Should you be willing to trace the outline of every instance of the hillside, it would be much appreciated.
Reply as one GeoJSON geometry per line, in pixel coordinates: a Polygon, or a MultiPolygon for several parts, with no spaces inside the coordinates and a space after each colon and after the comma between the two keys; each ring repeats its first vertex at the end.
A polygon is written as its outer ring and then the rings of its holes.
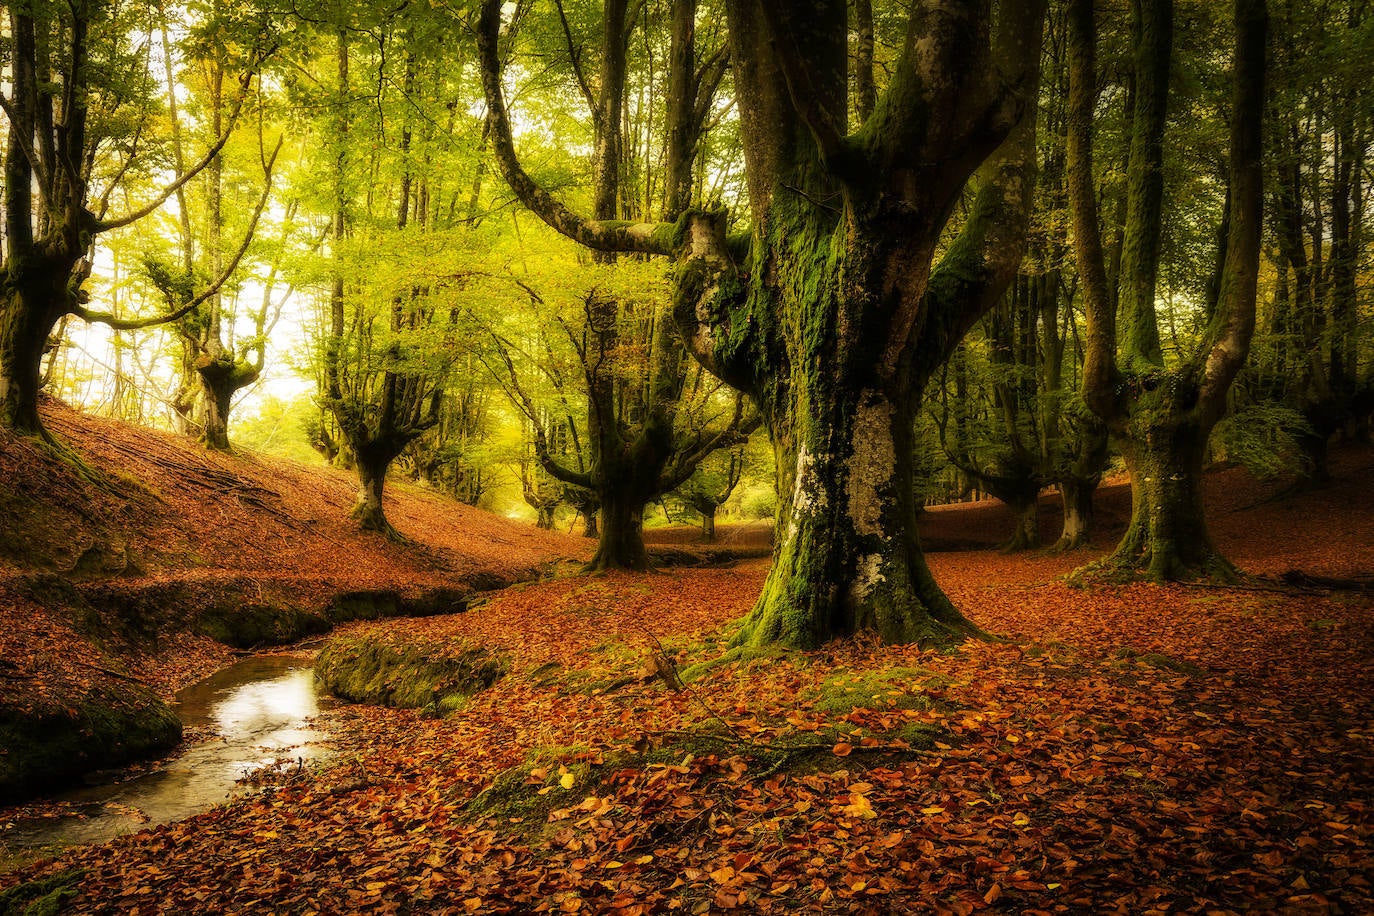
{"type": "Polygon", "coordinates": [[[388,488],[390,519],[406,539],[400,542],[358,531],[346,516],[356,487],[352,474],[245,455],[209,454],[183,438],[84,415],[51,401],[44,416],[49,427],[87,465],[87,469],[0,431],[0,601],[7,625],[0,632],[0,746],[0,795],[62,781],[75,772],[111,764],[167,746],[181,735],[161,700],[175,689],[221,666],[236,648],[287,642],[353,618],[461,610],[472,593],[532,578],[560,559],[586,556],[587,541],[510,521],[400,483],[388,488]],[[52,738],[45,749],[30,746],[39,733],[52,738]]]}

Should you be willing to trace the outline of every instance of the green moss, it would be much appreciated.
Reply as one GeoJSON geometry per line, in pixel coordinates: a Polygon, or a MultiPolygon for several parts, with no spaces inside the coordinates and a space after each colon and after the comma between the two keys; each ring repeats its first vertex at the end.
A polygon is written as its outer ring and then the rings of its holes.
{"type": "Polygon", "coordinates": [[[491,686],[509,671],[509,659],[476,646],[453,654],[431,656],[411,647],[400,649],[382,644],[365,635],[333,638],[322,650],[315,664],[316,676],[332,694],[351,701],[403,708],[434,708],[436,714],[445,708],[457,708],[454,704],[491,686]]]}
{"type": "Polygon", "coordinates": [[[298,608],[252,603],[215,606],[207,609],[198,616],[192,626],[194,632],[239,649],[291,643],[306,636],[327,633],[331,628],[329,621],[319,614],[298,608]]]}
{"type": "Polygon", "coordinates": [[[391,589],[369,589],[341,593],[333,597],[323,613],[332,622],[379,619],[397,616],[401,613],[402,599],[398,591],[391,589]]]}
{"type": "Polygon", "coordinates": [[[599,785],[600,774],[607,771],[606,762],[594,763],[598,758],[585,746],[535,748],[528,752],[523,762],[500,773],[487,788],[472,798],[464,808],[464,819],[470,821],[490,820],[517,833],[528,835],[538,833],[547,822],[551,811],[577,804],[599,785]],[[571,784],[565,788],[563,780],[571,776],[571,784]]]}
{"type": "MultiPolygon", "coordinates": [[[[690,683],[697,680],[714,669],[731,665],[739,665],[741,671],[747,671],[758,664],[764,664],[789,654],[784,646],[773,644],[759,647],[746,645],[735,646],[719,656],[695,663],[681,669],[679,675],[684,683],[690,683]]],[[[800,666],[804,662],[799,658],[794,660],[800,666]]]]}
{"type": "Polygon", "coordinates": [[[75,897],[78,892],[77,887],[86,873],[84,869],[67,869],[41,878],[21,883],[0,892],[0,916],[53,916],[63,910],[65,902],[75,897]]]}
{"type": "Polygon", "coordinates": [[[844,714],[856,709],[865,709],[878,711],[900,709],[931,709],[935,703],[922,692],[923,688],[941,688],[948,685],[948,679],[922,668],[908,667],[896,667],[874,671],[857,672],[841,669],[825,679],[812,701],[817,710],[833,714],[844,714]]]}
{"type": "Polygon", "coordinates": [[[0,708],[0,794],[0,798],[18,798],[60,786],[89,771],[113,767],[170,749],[180,741],[183,727],[167,705],[148,690],[136,685],[111,682],[97,685],[86,695],[71,702],[71,707],[58,706],[42,709],[0,708]]]}
{"type": "Polygon", "coordinates": [[[1171,671],[1191,676],[1196,676],[1204,673],[1202,668],[1185,660],[1176,659],[1163,653],[1153,652],[1141,652],[1130,647],[1123,647],[1116,652],[1116,657],[1121,660],[1149,666],[1157,669],[1171,671]]]}

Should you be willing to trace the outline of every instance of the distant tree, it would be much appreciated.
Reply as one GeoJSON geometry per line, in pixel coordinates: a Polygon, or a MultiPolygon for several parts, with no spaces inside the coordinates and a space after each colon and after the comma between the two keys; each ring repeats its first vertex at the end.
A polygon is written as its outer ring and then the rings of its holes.
{"type": "Polygon", "coordinates": [[[224,116],[225,128],[200,160],[180,170],[178,176],[147,203],[117,217],[107,214],[115,194],[144,162],[151,127],[158,115],[148,57],[132,47],[138,33],[150,34],[156,24],[149,6],[119,7],[120,23],[111,21],[116,9],[99,3],[16,3],[9,5],[9,52],[6,56],[8,95],[0,98],[9,126],[4,165],[4,259],[0,274],[0,425],[21,433],[45,436],[38,409],[42,362],[53,327],[67,314],[125,329],[177,320],[200,303],[188,304],[171,313],[135,322],[89,309],[83,285],[91,272],[94,239],[147,217],[215,159],[236,122],[255,72],[274,47],[274,29],[259,15],[253,34],[236,58],[224,63],[239,73],[224,116]]]}
{"type": "Polygon", "coordinates": [[[1109,287],[1093,169],[1093,124],[1098,105],[1096,18],[1091,0],[1070,0],[1069,12],[1070,91],[1068,165],[1078,271],[1088,316],[1083,399],[1107,425],[1131,472],[1133,518],[1117,550],[1098,567],[1109,572],[1146,575],[1160,580],[1211,576],[1227,579],[1235,575],[1231,564],[1216,550],[1208,532],[1202,504],[1202,469],[1208,434],[1226,409],[1228,389],[1246,358],[1254,327],[1262,210],[1261,126],[1264,109],[1266,10],[1263,0],[1235,0],[1227,211],[1212,303],[1208,303],[1205,327],[1195,345],[1166,362],[1157,297],[1165,191],[1164,154],[1174,27],[1173,0],[1142,0],[1132,8],[1130,155],[1126,173],[1126,220],[1117,295],[1109,287]]]}

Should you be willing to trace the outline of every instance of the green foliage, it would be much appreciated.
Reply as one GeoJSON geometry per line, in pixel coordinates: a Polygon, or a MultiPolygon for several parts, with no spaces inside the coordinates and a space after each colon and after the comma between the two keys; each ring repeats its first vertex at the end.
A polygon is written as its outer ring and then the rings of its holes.
{"type": "Polygon", "coordinates": [[[322,456],[312,445],[319,420],[319,412],[314,400],[306,395],[299,395],[289,401],[270,395],[262,399],[253,415],[237,415],[232,426],[234,441],[240,446],[252,451],[314,465],[322,464],[322,456]]]}
{"type": "Polygon", "coordinates": [[[1268,480],[1302,471],[1301,437],[1311,434],[1311,427],[1299,412],[1281,404],[1266,402],[1245,405],[1218,423],[1213,433],[1212,444],[1223,460],[1238,463],[1258,479],[1268,480]]]}

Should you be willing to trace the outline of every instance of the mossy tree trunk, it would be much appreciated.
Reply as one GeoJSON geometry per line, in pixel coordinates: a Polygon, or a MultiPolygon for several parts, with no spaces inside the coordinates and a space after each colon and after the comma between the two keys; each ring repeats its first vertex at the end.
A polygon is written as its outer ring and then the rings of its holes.
{"type": "Polygon", "coordinates": [[[1181,423],[1166,409],[1137,416],[1129,435],[1120,437],[1122,452],[1132,479],[1132,513],[1130,523],[1114,553],[1104,561],[1106,570],[1140,571],[1157,582],[1212,578],[1228,581],[1236,577],[1235,569],[1214,546],[1205,519],[1202,488],[1202,470],[1207,437],[1201,423],[1186,414],[1181,423]]]}
{"type": "Polygon", "coordinates": [[[45,435],[38,408],[41,385],[41,363],[48,336],[56,322],[50,315],[55,310],[48,301],[53,295],[42,289],[43,280],[15,272],[11,261],[11,269],[4,278],[3,304],[0,308],[0,425],[20,434],[31,435],[45,435]]]}
{"type": "Polygon", "coordinates": [[[848,133],[847,4],[842,0],[746,0],[728,5],[731,52],[753,216],[750,237],[726,240],[724,213],[689,210],[673,224],[636,224],[583,218],[535,184],[518,164],[505,115],[496,45],[500,0],[486,0],[479,29],[484,81],[502,173],[524,202],[555,229],[592,248],[674,256],[674,312],[689,350],[709,371],[754,398],[773,443],[779,486],[778,545],[764,592],[736,639],[741,643],[812,647],[830,638],[870,629],[892,642],[956,637],[976,631],[935,585],[916,540],[912,425],[917,393],[973,322],[999,298],[1021,258],[1034,164],[1033,110],[1044,4],[1012,4],[994,25],[987,7],[930,5],[912,15],[905,49],[888,88],[861,129],[848,133]],[[937,266],[931,262],[947,221],[969,180],[1000,146],[1004,152],[985,166],[968,220],[937,266]]]}
{"type": "Polygon", "coordinates": [[[1163,207],[1163,158],[1173,27],[1173,0],[1143,0],[1134,7],[1131,148],[1127,171],[1127,202],[1118,306],[1107,279],[1092,171],[1092,127],[1096,103],[1096,31],[1091,0],[1072,0],[1068,13],[1070,74],[1068,162],[1076,253],[1088,320],[1083,393],[1087,406],[1103,420],[1131,470],[1133,522],[1114,554],[1084,572],[1112,577],[1141,575],[1160,580],[1212,577],[1227,580],[1236,572],[1217,552],[1208,533],[1200,490],[1207,437],[1225,409],[1228,389],[1246,357],[1253,334],[1262,209],[1261,126],[1264,119],[1264,80],[1267,19],[1264,0],[1234,0],[1235,38],[1226,227],[1215,285],[1217,301],[1198,347],[1166,365],[1155,306],[1163,207]]]}
{"type": "Polygon", "coordinates": [[[196,367],[203,393],[205,407],[204,426],[199,439],[209,450],[230,451],[228,424],[234,396],[241,390],[251,385],[259,378],[261,367],[247,362],[234,359],[233,354],[223,352],[219,358],[200,358],[196,367]]]}

